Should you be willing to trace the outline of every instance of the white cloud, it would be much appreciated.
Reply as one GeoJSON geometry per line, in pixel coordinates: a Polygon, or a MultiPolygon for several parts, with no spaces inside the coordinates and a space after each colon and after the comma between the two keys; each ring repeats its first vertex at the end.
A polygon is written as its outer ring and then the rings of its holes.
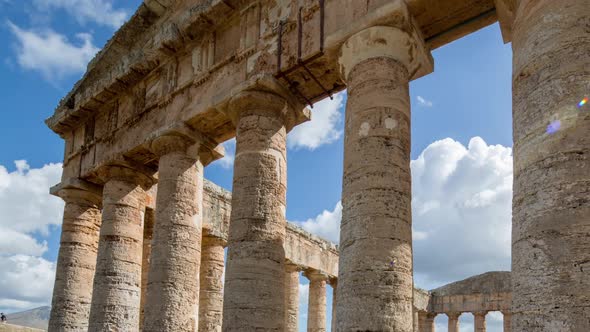
{"type": "Polygon", "coordinates": [[[101,25],[108,26],[115,29],[120,27],[126,20],[129,14],[128,12],[122,9],[117,9],[113,8],[113,0],[35,0],[34,3],[37,11],[51,11],[59,9],[64,10],[81,24],[85,24],[89,22],[93,22],[101,25]]]}
{"type": "Polygon", "coordinates": [[[16,170],[9,172],[4,166],[0,165],[0,219],[0,228],[2,232],[0,239],[0,258],[2,262],[0,269],[0,310],[9,311],[25,309],[49,304],[55,271],[55,265],[41,257],[47,250],[47,243],[39,238],[49,235],[50,227],[61,224],[63,212],[63,204],[62,200],[49,194],[49,187],[59,182],[62,170],[61,164],[51,164],[35,169],[31,169],[25,160],[15,161],[16,170]]]}
{"type": "Polygon", "coordinates": [[[340,223],[342,216],[342,206],[339,200],[332,211],[325,210],[320,214],[315,217],[302,222],[295,222],[301,227],[307,231],[338,244],[339,240],[340,223]]]}
{"type": "Polygon", "coordinates": [[[332,143],[339,139],[343,131],[337,128],[342,120],[342,111],[345,92],[341,92],[333,96],[333,100],[327,98],[315,104],[312,113],[312,120],[295,127],[288,136],[288,147],[294,149],[298,149],[302,148],[310,150],[314,150],[320,146],[332,143]]]}
{"type": "Polygon", "coordinates": [[[419,95],[417,96],[417,100],[420,106],[428,107],[432,107],[433,106],[433,102],[429,100],[425,99],[425,98],[419,95]]]}
{"type": "Polygon", "coordinates": [[[227,141],[223,143],[222,144],[225,150],[225,154],[224,157],[213,162],[211,165],[218,165],[222,167],[222,168],[229,169],[233,168],[235,156],[236,142],[235,138],[231,138],[233,139],[227,141]]]}
{"type": "Polygon", "coordinates": [[[22,68],[39,72],[48,80],[58,80],[68,75],[85,72],[87,64],[99,50],[92,42],[92,35],[84,33],[77,34],[76,38],[82,42],[77,45],[70,42],[65,36],[48,29],[37,31],[22,29],[11,22],[8,22],[8,26],[17,39],[16,50],[17,62],[22,68]]]}
{"type": "Polygon", "coordinates": [[[309,284],[304,284],[300,283],[299,286],[299,312],[300,330],[306,326],[308,308],[309,294],[309,284]]]}
{"type": "MultiPolygon", "coordinates": [[[[423,151],[417,159],[411,162],[413,200],[412,198],[415,281],[418,287],[430,289],[477,274],[493,270],[510,270],[510,247],[512,183],[512,149],[499,145],[487,145],[479,136],[471,139],[467,147],[449,138],[432,143],[423,151]]],[[[306,230],[334,242],[338,241],[342,208],[339,202],[332,211],[324,211],[314,218],[298,223],[306,230]]]]}

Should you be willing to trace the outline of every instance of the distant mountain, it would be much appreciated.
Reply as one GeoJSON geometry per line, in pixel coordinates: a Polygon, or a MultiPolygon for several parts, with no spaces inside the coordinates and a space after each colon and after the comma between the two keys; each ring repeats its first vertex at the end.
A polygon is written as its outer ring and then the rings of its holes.
{"type": "Polygon", "coordinates": [[[44,306],[20,312],[6,314],[8,323],[15,325],[30,327],[34,328],[47,330],[50,314],[50,306],[44,306]]]}

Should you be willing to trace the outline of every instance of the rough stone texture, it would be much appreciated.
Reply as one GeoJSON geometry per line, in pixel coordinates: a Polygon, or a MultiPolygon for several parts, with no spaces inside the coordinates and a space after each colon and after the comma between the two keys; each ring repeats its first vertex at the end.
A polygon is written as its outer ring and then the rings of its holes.
{"type": "Polygon", "coordinates": [[[419,327],[421,332],[435,332],[435,324],[434,320],[436,316],[436,314],[427,312],[419,312],[419,327]]]}
{"type": "Polygon", "coordinates": [[[223,331],[284,331],[284,305],[285,298],[284,277],[285,251],[283,246],[286,232],[286,185],[287,181],[286,146],[287,131],[283,111],[288,106],[280,96],[265,92],[253,91],[236,96],[230,106],[230,111],[234,112],[237,129],[232,201],[231,224],[228,240],[228,259],[226,269],[224,300],[223,331]]]}
{"type": "Polygon", "coordinates": [[[484,312],[475,312],[473,313],[474,317],[474,331],[477,332],[486,332],[486,316],[487,312],[483,311],[484,312]]]}
{"type": "Polygon", "coordinates": [[[299,332],[298,326],[299,308],[299,267],[292,264],[286,264],[285,267],[285,332],[299,332]]]}
{"type": "Polygon", "coordinates": [[[413,331],[416,332],[420,332],[419,327],[419,321],[420,323],[419,315],[419,311],[415,309],[414,308],[413,315],[413,331]]]}
{"type": "Polygon", "coordinates": [[[427,310],[438,313],[466,312],[487,311],[497,311],[510,310],[512,299],[511,277],[510,272],[500,271],[494,271],[475,276],[440,287],[430,291],[429,305],[427,310]]]}
{"type": "Polygon", "coordinates": [[[61,237],[58,259],[56,269],[56,274],[49,325],[49,331],[79,331],[88,329],[88,321],[92,296],[92,286],[96,267],[99,233],[101,218],[101,198],[99,193],[78,189],[62,189],[56,194],[64,199],[65,203],[61,237]]]}
{"type": "Polygon", "coordinates": [[[459,317],[461,313],[457,312],[458,313],[447,313],[448,319],[448,332],[459,332],[460,327],[459,318],[459,317]]]}
{"type": "Polygon", "coordinates": [[[332,314],[331,319],[331,331],[336,331],[336,326],[337,318],[336,314],[337,298],[337,285],[338,283],[336,278],[330,279],[330,283],[332,287],[332,306],[331,310],[332,314]]]}
{"type": "Polygon", "coordinates": [[[327,327],[326,314],[327,307],[326,288],[328,278],[325,274],[314,271],[307,271],[303,274],[310,280],[309,287],[308,309],[307,318],[308,316],[307,325],[307,332],[325,332],[327,327]]]}
{"type": "Polygon", "coordinates": [[[140,301],[140,331],[143,330],[143,318],[145,314],[145,304],[147,296],[147,292],[148,278],[150,265],[151,253],[153,234],[153,230],[155,222],[155,213],[154,209],[146,206],[144,221],[144,234],[143,239],[142,262],[141,290],[140,301]]]}
{"type": "Polygon", "coordinates": [[[196,331],[199,296],[199,273],[201,254],[203,167],[196,152],[190,149],[186,138],[170,135],[160,137],[153,142],[152,147],[160,157],[159,164],[158,192],[156,204],[156,222],[152,248],[143,331],[163,332],[168,331],[196,331]]]}
{"type": "Polygon", "coordinates": [[[503,332],[511,332],[511,325],[512,317],[511,313],[507,312],[502,312],[503,316],[503,332]]]}
{"type": "Polygon", "coordinates": [[[224,240],[204,234],[203,234],[201,254],[200,283],[199,310],[199,322],[198,327],[200,332],[221,332],[222,325],[223,295],[224,248],[224,240]]]}
{"type": "Polygon", "coordinates": [[[348,86],[344,146],[344,167],[342,198],[343,207],[340,238],[340,258],[337,315],[337,331],[412,331],[412,309],[413,287],[412,262],[410,144],[410,111],[409,88],[410,70],[429,65],[415,62],[419,55],[409,58],[405,52],[424,53],[421,41],[398,29],[389,27],[375,27],[360,32],[352,37],[343,45],[340,61],[348,86]]]}
{"type": "Polygon", "coordinates": [[[580,109],[576,107],[582,98],[590,96],[590,8],[587,0],[520,0],[512,30],[513,66],[513,109],[514,177],[512,247],[512,283],[513,287],[512,324],[513,331],[590,331],[590,134],[590,113],[587,105],[580,109]],[[560,129],[552,134],[548,133],[547,126],[554,121],[560,121],[560,129]]]}
{"type": "Polygon", "coordinates": [[[143,222],[146,198],[145,190],[151,185],[151,179],[144,175],[132,169],[120,166],[110,166],[102,170],[105,183],[103,190],[103,210],[95,278],[94,280],[88,332],[119,331],[135,331],[139,329],[142,253],[143,233],[143,222]]]}

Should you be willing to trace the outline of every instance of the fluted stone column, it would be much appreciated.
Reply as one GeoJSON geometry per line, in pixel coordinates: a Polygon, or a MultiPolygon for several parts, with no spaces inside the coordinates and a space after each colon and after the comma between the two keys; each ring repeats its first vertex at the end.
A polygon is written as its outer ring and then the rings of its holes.
{"type": "Polygon", "coordinates": [[[299,267],[295,265],[287,263],[285,266],[285,332],[298,332],[299,297],[299,267]]]}
{"type": "Polygon", "coordinates": [[[100,209],[101,203],[101,196],[99,190],[87,190],[74,188],[64,189],[59,188],[54,194],[62,198],[65,202],[60,245],[56,269],[56,274],[49,325],[49,331],[82,331],[87,329],[96,263],[101,215],[100,209]]]}
{"type": "Polygon", "coordinates": [[[459,325],[460,327],[459,318],[461,314],[461,313],[456,312],[458,313],[452,312],[454,313],[446,313],[446,314],[448,317],[448,332],[459,332],[459,325]]]}
{"type": "Polygon", "coordinates": [[[486,322],[485,317],[486,319],[487,312],[483,311],[484,312],[475,312],[473,313],[474,317],[474,331],[477,332],[486,332],[486,322]]]}
{"type": "Polygon", "coordinates": [[[199,332],[220,332],[222,324],[223,296],[224,247],[225,241],[217,237],[209,236],[203,233],[201,257],[200,280],[199,315],[199,332]]]}
{"type": "Polygon", "coordinates": [[[427,67],[433,65],[421,39],[397,28],[387,27],[372,27],[353,35],[342,47],[340,61],[342,71],[348,87],[344,147],[344,169],[342,198],[343,212],[340,237],[339,281],[337,310],[339,318],[337,325],[337,331],[412,331],[413,307],[410,148],[410,111],[409,82],[418,64],[427,67]]]}
{"type": "Polygon", "coordinates": [[[308,310],[307,332],[326,332],[326,314],[327,304],[326,293],[327,275],[317,271],[305,271],[304,275],[310,280],[309,287],[308,310]]]}
{"type": "Polygon", "coordinates": [[[223,319],[223,331],[284,331],[285,299],[284,275],[285,254],[283,246],[286,232],[286,177],[287,173],[286,154],[287,116],[296,112],[288,108],[284,98],[270,92],[254,91],[246,91],[238,94],[231,100],[228,111],[237,128],[231,217],[228,241],[228,256],[225,285],[223,319]]]}
{"type": "Polygon", "coordinates": [[[105,182],[103,189],[103,210],[96,271],[94,282],[88,332],[116,331],[135,331],[139,329],[143,232],[143,222],[146,199],[145,190],[152,185],[152,179],[139,171],[123,166],[107,166],[100,169],[101,177],[105,182]]]}
{"type": "Polygon", "coordinates": [[[420,332],[420,326],[419,311],[415,310],[413,312],[413,331],[416,332],[420,332]]]}
{"type": "Polygon", "coordinates": [[[151,254],[151,250],[153,235],[153,229],[155,221],[155,210],[148,208],[146,208],[144,219],[144,234],[143,239],[142,262],[141,290],[140,303],[140,330],[143,330],[143,319],[145,312],[145,304],[147,296],[147,292],[148,278],[151,254]]]}
{"type": "Polygon", "coordinates": [[[199,158],[197,148],[187,138],[174,135],[164,135],[152,141],[152,149],[159,157],[159,165],[158,192],[156,202],[156,225],[154,229],[144,324],[143,332],[184,331],[196,331],[199,293],[199,273],[201,253],[202,201],[203,179],[203,166],[199,158]]]}
{"type": "Polygon", "coordinates": [[[338,283],[336,278],[334,278],[330,280],[330,284],[332,287],[332,306],[331,311],[332,309],[331,324],[331,331],[334,332],[336,331],[336,326],[337,318],[336,314],[337,298],[337,289],[338,283]]]}
{"type": "Polygon", "coordinates": [[[513,117],[514,163],[512,250],[512,328],[515,332],[528,331],[590,331],[590,243],[589,239],[590,223],[590,104],[578,105],[584,97],[590,97],[590,7],[587,0],[519,0],[512,31],[513,67],[513,117]]]}
{"type": "Polygon", "coordinates": [[[503,331],[506,332],[511,332],[511,326],[512,316],[510,312],[503,311],[502,313],[503,315],[503,331]]]}

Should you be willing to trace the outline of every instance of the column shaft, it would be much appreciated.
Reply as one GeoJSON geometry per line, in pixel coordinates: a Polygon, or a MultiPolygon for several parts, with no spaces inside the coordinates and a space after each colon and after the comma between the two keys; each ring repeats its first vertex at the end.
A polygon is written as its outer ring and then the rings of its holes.
{"type": "Polygon", "coordinates": [[[101,215],[100,208],[100,196],[86,191],[75,189],[64,189],[59,194],[65,201],[61,239],[56,270],[56,274],[49,325],[49,331],[79,331],[87,329],[92,295],[92,286],[95,272],[101,215]]]}
{"type": "Polygon", "coordinates": [[[232,100],[230,107],[237,115],[235,120],[237,129],[231,216],[228,243],[228,254],[224,298],[223,331],[284,331],[284,306],[285,302],[284,271],[285,252],[283,246],[286,230],[285,210],[286,206],[286,136],[287,132],[281,111],[285,109],[285,103],[283,99],[271,93],[251,91],[243,93],[232,100]]]}
{"type": "Polygon", "coordinates": [[[162,136],[153,142],[152,147],[159,156],[159,168],[158,191],[156,201],[156,220],[152,248],[144,324],[144,331],[162,332],[167,331],[196,331],[199,293],[199,274],[201,251],[202,203],[203,167],[198,158],[187,153],[187,141],[183,138],[172,136],[162,136]]]}
{"type": "Polygon", "coordinates": [[[285,332],[298,332],[299,298],[299,270],[297,266],[288,263],[285,268],[285,332]]]}
{"type": "Polygon", "coordinates": [[[511,320],[512,322],[511,315],[512,317],[511,313],[505,312],[503,312],[503,332],[511,332],[511,320]]]}
{"type": "Polygon", "coordinates": [[[436,332],[435,321],[436,314],[428,313],[427,313],[425,318],[424,321],[424,326],[422,330],[424,332],[436,332]]]}
{"type": "Polygon", "coordinates": [[[590,242],[588,238],[590,225],[590,105],[578,105],[584,97],[590,97],[590,38],[589,27],[590,7],[587,0],[520,0],[518,6],[513,27],[513,115],[514,167],[512,245],[512,328],[516,331],[590,331],[590,263],[590,242]]]}
{"type": "Polygon", "coordinates": [[[415,310],[413,312],[413,331],[416,332],[420,332],[420,326],[419,311],[415,310]]]}
{"type": "Polygon", "coordinates": [[[332,289],[332,306],[331,311],[332,309],[331,324],[331,331],[334,332],[336,331],[337,315],[336,316],[337,298],[337,288],[338,282],[337,284],[337,279],[332,279],[330,283],[331,283],[332,289]]]}
{"type": "Polygon", "coordinates": [[[142,263],[141,289],[140,306],[140,330],[143,331],[143,319],[145,311],[145,304],[147,296],[147,292],[148,278],[151,254],[151,250],[153,235],[153,229],[155,221],[155,211],[152,209],[146,208],[144,220],[144,235],[143,240],[142,263]]]}
{"type": "Polygon", "coordinates": [[[199,318],[199,332],[217,332],[221,331],[222,321],[223,299],[223,282],[224,260],[224,249],[222,239],[204,235],[202,243],[200,278],[199,318]]]}
{"type": "Polygon", "coordinates": [[[308,316],[307,327],[307,332],[326,332],[326,312],[327,306],[326,292],[327,276],[316,272],[306,273],[306,276],[310,279],[309,288],[308,316]]]}
{"type": "Polygon", "coordinates": [[[103,211],[99,242],[97,263],[88,332],[99,332],[115,330],[120,331],[137,331],[139,327],[141,283],[142,246],[143,240],[143,221],[146,197],[145,188],[149,180],[135,171],[125,167],[110,167],[105,176],[107,180],[103,189],[103,211]]]}
{"type": "Polygon", "coordinates": [[[459,332],[459,326],[460,328],[459,319],[460,313],[447,313],[448,319],[448,332],[459,332]]]}
{"type": "MultiPolygon", "coordinates": [[[[342,197],[343,213],[341,225],[338,299],[338,330],[402,331],[407,332],[412,330],[413,302],[411,209],[409,72],[404,64],[390,57],[370,57],[352,66],[347,77],[348,95],[346,111],[344,147],[344,171],[342,197]]],[[[352,37],[350,44],[363,43],[361,37],[352,37]]],[[[383,28],[384,38],[390,31],[397,32],[394,28],[383,28]]],[[[369,46],[350,46],[352,50],[369,46]]]]}
{"type": "Polygon", "coordinates": [[[477,332],[486,332],[486,312],[481,312],[477,313],[474,313],[474,331],[477,332]]]}

